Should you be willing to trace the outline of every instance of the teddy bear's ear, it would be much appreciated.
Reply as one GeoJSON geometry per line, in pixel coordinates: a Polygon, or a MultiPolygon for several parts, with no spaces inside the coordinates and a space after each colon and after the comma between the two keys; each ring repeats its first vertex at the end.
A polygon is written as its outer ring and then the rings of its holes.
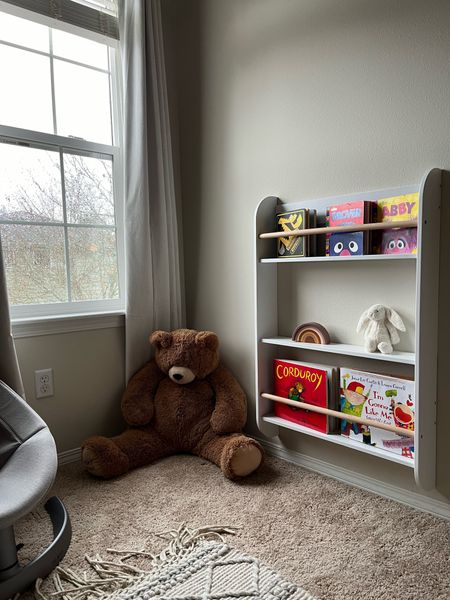
{"type": "Polygon", "coordinates": [[[150,343],[154,345],[158,348],[167,348],[171,346],[173,339],[172,334],[161,330],[153,332],[149,339],[150,339],[150,343]]]}
{"type": "Polygon", "coordinates": [[[219,341],[218,337],[215,333],[208,331],[201,331],[196,334],[195,339],[195,343],[200,346],[206,347],[213,351],[217,350],[219,345],[219,341]]]}

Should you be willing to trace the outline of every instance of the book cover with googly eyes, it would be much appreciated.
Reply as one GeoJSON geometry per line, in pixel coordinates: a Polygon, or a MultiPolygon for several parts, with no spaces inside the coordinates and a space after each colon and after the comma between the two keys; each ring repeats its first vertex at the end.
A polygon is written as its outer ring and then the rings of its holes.
{"type": "MultiPolygon", "coordinates": [[[[381,222],[397,222],[418,219],[419,193],[412,193],[399,196],[381,199],[377,201],[379,212],[381,216],[381,222]]],[[[383,230],[381,238],[381,254],[417,254],[417,228],[403,228],[394,230],[383,230]]]]}
{"type": "MultiPolygon", "coordinates": [[[[329,256],[356,256],[366,254],[368,250],[368,232],[346,232],[340,233],[336,232],[328,235],[327,247],[329,256]]],[[[366,201],[355,201],[329,207],[328,216],[328,223],[330,227],[336,227],[363,224],[370,221],[370,203],[366,201]]]]}

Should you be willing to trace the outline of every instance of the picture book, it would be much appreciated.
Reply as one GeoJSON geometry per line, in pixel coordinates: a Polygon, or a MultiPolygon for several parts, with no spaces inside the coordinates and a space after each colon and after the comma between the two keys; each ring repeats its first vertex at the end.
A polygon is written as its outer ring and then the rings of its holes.
{"type": "MultiPolygon", "coordinates": [[[[415,390],[415,385],[413,380],[392,377],[350,369],[342,367],[340,371],[340,411],[350,415],[374,420],[382,423],[394,425],[403,429],[414,430],[415,390]]],[[[411,459],[414,457],[414,438],[403,436],[371,426],[360,425],[343,419],[341,423],[341,434],[368,445],[378,447],[411,459]]]]}
{"type": "MultiPolygon", "coordinates": [[[[328,225],[331,227],[337,227],[349,225],[357,225],[371,222],[373,215],[373,203],[363,200],[330,206],[328,210],[328,225]]],[[[370,232],[362,232],[351,232],[327,234],[327,255],[332,256],[346,256],[361,255],[369,253],[371,238],[370,232]]]]}
{"type": "MultiPolygon", "coordinates": [[[[284,212],[278,212],[283,210],[281,205],[277,206],[277,231],[288,232],[293,230],[300,229],[307,229],[311,227],[315,227],[316,217],[316,211],[311,209],[301,208],[284,212]]],[[[287,236],[278,239],[277,248],[277,256],[286,258],[293,257],[305,257],[310,255],[311,251],[314,247],[314,242],[309,238],[312,236],[287,236]]]]}
{"type": "MultiPolygon", "coordinates": [[[[336,369],[321,365],[317,365],[288,360],[274,359],[274,394],[291,400],[305,402],[310,404],[327,408],[334,408],[334,404],[336,381],[336,369]]],[[[325,415],[277,402],[274,407],[276,416],[323,433],[329,433],[335,430],[336,420],[325,415]]]]}
{"type": "MultiPolygon", "coordinates": [[[[377,200],[379,215],[380,222],[393,222],[417,219],[418,217],[419,193],[415,193],[405,195],[381,199],[377,200]]],[[[383,254],[417,254],[417,228],[403,228],[394,230],[383,230],[381,234],[380,251],[383,254]]]]}

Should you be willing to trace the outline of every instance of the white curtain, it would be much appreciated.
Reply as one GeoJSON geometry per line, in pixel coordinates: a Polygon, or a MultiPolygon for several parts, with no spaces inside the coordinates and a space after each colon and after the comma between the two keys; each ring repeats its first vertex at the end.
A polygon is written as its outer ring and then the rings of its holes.
{"type": "Polygon", "coordinates": [[[122,0],[119,4],[119,23],[123,79],[125,234],[127,298],[126,331],[126,371],[127,379],[150,357],[149,334],[156,329],[170,330],[184,325],[184,299],[182,276],[180,230],[175,193],[174,171],[162,31],[160,0],[122,0]]]}
{"type": "Polygon", "coordinates": [[[2,247],[0,237],[0,379],[24,398],[24,391],[16,354],[14,342],[11,331],[11,326],[6,281],[6,275],[4,269],[2,247]]]}

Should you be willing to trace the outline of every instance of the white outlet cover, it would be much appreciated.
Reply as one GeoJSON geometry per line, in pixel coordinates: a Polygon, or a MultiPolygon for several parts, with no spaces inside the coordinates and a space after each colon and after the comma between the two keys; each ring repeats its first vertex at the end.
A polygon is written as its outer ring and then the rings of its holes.
{"type": "Polygon", "coordinates": [[[50,368],[47,369],[37,370],[34,372],[35,378],[35,394],[37,399],[41,398],[50,397],[54,395],[53,377],[53,370],[50,368]]]}

